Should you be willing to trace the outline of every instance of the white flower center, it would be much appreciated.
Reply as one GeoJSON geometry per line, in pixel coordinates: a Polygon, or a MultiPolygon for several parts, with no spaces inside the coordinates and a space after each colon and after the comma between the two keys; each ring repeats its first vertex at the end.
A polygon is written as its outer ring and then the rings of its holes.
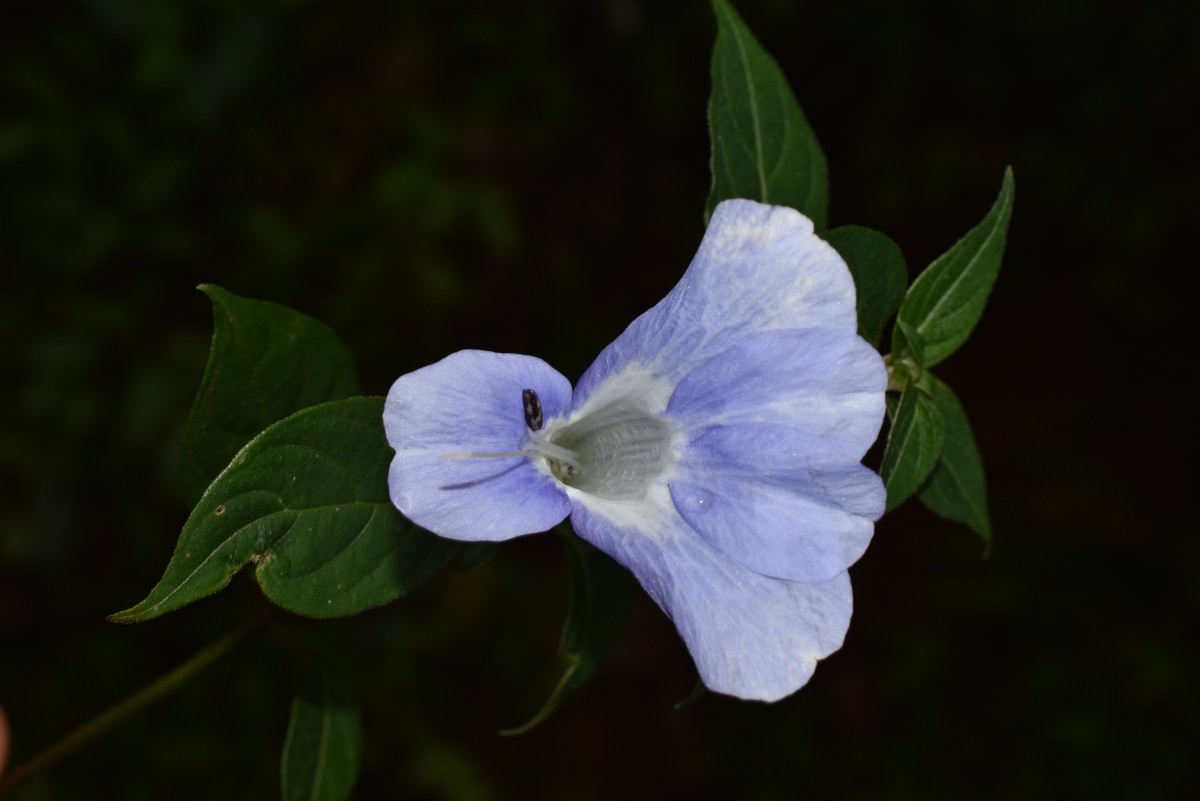
{"type": "Polygon", "coordinates": [[[570,418],[549,420],[541,427],[541,408],[535,392],[523,392],[526,420],[530,427],[522,450],[503,452],[470,452],[445,454],[444,459],[506,458],[519,457],[531,459],[537,468],[569,489],[584,495],[592,506],[603,508],[610,514],[633,513],[639,506],[662,506],[666,480],[675,467],[679,426],[662,414],[674,387],[642,367],[632,366],[607,379],[570,418]]]}
{"type": "Polygon", "coordinates": [[[567,486],[586,494],[613,501],[633,501],[644,499],[652,486],[669,474],[675,463],[677,426],[662,414],[673,388],[667,382],[640,368],[628,368],[604,382],[582,406],[567,419],[548,421],[544,430],[530,433],[531,450],[563,449],[575,458],[560,459],[547,453],[546,466],[551,475],[567,486]]]}

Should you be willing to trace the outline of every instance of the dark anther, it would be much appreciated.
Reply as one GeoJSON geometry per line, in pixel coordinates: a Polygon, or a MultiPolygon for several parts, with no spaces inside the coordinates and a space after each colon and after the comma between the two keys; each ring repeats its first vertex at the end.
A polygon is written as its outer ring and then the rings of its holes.
{"type": "Polygon", "coordinates": [[[543,424],[543,414],[541,402],[536,392],[531,389],[523,389],[522,394],[525,421],[529,429],[533,431],[537,431],[541,429],[543,424]]]}

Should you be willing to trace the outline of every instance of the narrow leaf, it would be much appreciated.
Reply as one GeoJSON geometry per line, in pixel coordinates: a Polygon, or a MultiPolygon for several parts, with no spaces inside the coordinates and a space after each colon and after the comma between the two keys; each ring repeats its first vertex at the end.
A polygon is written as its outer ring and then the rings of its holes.
{"type": "Polygon", "coordinates": [[[353,693],[339,680],[323,668],[315,672],[304,685],[293,703],[281,761],[281,794],[284,801],[343,801],[351,797],[360,764],[362,745],[362,731],[359,711],[353,693]]]}
{"type": "Polygon", "coordinates": [[[215,285],[200,285],[213,303],[214,329],[208,364],[182,439],[180,449],[180,481],[189,500],[195,502],[215,476],[255,434],[293,412],[326,401],[352,396],[358,392],[355,365],[346,347],[327,325],[279,304],[241,298],[215,285]]]}
{"type": "Polygon", "coordinates": [[[967,338],[979,320],[1000,268],[1014,198],[1014,182],[1011,167],[1005,173],[999,196],[985,218],[962,239],[925,269],[909,289],[898,314],[898,330],[912,332],[910,336],[893,338],[893,352],[899,353],[904,346],[904,338],[924,367],[931,367],[953,353],[967,338]]]}
{"type": "Polygon", "coordinates": [[[988,512],[983,464],[964,409],[950,388],[943,383],[935,381],[932,385],[932,400],[943,422],[944,442],[940,458],[924,484],[918,491],[918,497],[930,510],[945,518],[967,524],[990,547],[992,536],[988,512]]]}
{"type": "Polygon", "coordinates": [[[718,30],[711,63],[712,91],[709,106],[709,123],[713,182],[706,208],[706,219],[720,201],[731,198],[747,198],[797,209],[812,219],[817,229],[824,229],[828,205],[827,169],[824,154],[787,81],[774,59],[765,51],[726,0],[712,0],[718,30]]]}
{"type": "Polygon", "coordinates": [[[856,287],[859,334],[876,346],[880,345],[886,321],[901,307],[907,285],[907,270],[905,260],[898,246],[884,234],[862,226],[846,225],[827,231],[822,235],[838,252],[846,262],[853,276],[856,287]]]}
{"type": "Polygon", "coordinates": [[[111,617],[118,622],[134,622],[155,617],[221,590],[246,563],[255,562],[258,582],[270,600],[294,612],[315,617],[347,615],[389,602],[417,587],[445,564],[455,552],[455,544],[424,531],[403,518],[389,502],[386,475],[392,455],[382,428],[383,398],[359,397],[310,407],[285,418],[254,438],[213,482],[187,520],[162,580],[139,605],[111,617]]]}
{"type": "Polygon", "coordinates": [[[570,560],[571,591],[567,617],[560,646],[560,658],[564,665],[564,671],[558,683],[538,713],[524,725],[501,731],[502,735],[515,735],[527,732],[545,720],[570,695],[587,681],[618,639],[638,591],[638,586],[631,574],[604,554],[571,534],[561,536],[570,560]]]}
{"type": "Polygon", "coordinates": [[[941,417],[931,398],[915,385],[910,385],[902,394],[895,410],[880,470],[887,493],[887,510],[891,512],[919,488],[937,462],[942,450],[944,432],[941,417]]]}

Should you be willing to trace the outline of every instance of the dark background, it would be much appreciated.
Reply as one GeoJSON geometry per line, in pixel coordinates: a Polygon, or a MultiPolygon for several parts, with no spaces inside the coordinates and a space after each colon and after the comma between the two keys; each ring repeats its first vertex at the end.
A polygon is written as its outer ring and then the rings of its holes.
{"type": "MultiPolygon", "coordinates": [[[[536,732],[504,739],[494,733],[531,715],[552,685],[566,590],[565,559],[553,537],[516,540],[481,570],[444,574],[410,598],[354,619],[310,627],[340,649],[363,707],[367,741],[358,798],[472,799],[739,798],[1185,798],[1197,778],[1200,546],[1191,516],[1193,341],[1185,346],[1186,280],[1195,269],[1199,4],[1152,0],[1120,11],[1086,0],[1000,3],[870,0],[830,3],[742,0],[737,7],[784,69],[828,153],[834,224],[868,224],[897,240],[915,273],[976,223],[993,201],[1005,164],[1014,165],[1018,191],[1005,265],[978,333],[939,371],[967,405],[987,464],[996,546],[986,560],[974,535],[911,504],[882,521],[871,549],[855,568],[856,616],[845,645],[798,695],[770,707],[711,696],[675,712],[696,676],[669,622],[643,597],[622,642],[593,682],[536,732]]],[[[365,392],[382,394],[397,376],[465,346],[540,355],[571,376],[678,279],[699,241],[709,178],[705,109],[713,19],[705,2],[167,3],[97,0],[79,3],[5,2],[0,12],[0,700],[12,720],[15,763],[172,667],[264,606],[248,576],[213,598],[145,625],[116,627],[103,616],[138,601],[160,576],[187,511],[174,481],[177,443],[204,366],[212,320],[198,282],[288,304],[331,324],[358,357],[365,392]]],[[[304,673],[290,646],[267,631],[159,705],[140,713],[24,788],[17,798],[268,798],[277,794],[277,763],[292,694],[304,673]]]]}

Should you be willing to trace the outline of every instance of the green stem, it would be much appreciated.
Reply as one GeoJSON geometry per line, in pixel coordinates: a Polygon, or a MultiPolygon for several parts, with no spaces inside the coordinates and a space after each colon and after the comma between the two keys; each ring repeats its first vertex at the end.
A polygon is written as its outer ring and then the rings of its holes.
{"type": "Polygon", "coordinates": [[[238,629],[197,653],[181,665],[76,729],[17,767],[0,781],[0,798],[5,798],[11,790],[32,776],[69,756],[91,740],[136,711],[162,698],[232,650],[245,636],[263,622],[257,621],[238,629]]]}
{"type": "Polygon", "coordinates": [[[921,376],[922,368],[913,358],[904,356],[897,358],[895,353],[885,355],[884,361],[888,371],[889,381],[887,390],[902,393],[910,383],[914,382],[921,376]]]}

